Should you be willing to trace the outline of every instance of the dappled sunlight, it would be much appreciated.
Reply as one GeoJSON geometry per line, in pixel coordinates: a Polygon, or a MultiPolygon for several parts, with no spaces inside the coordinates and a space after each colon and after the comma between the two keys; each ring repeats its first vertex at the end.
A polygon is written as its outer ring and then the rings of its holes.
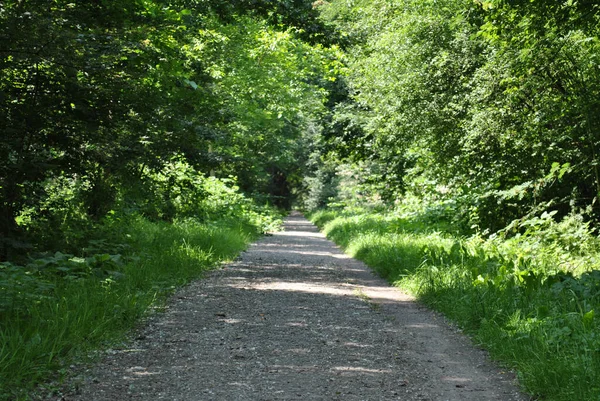
{"type": "MultiPolygon", "coordinates": [[[[373,286],[351,283],[322,283],[318,280],[328,280],[327,276],[321,276],[313,274],[310,281],[302,281],[266,280],[259,282],[252,282],[241,277],[232,277],[233,283],[229,283],[227,286],[241,289],[263,291],[277,291],[318,294],[334,296],[351,297],[362,298],[362,299],[379,303],[408,302],[414,302],[414,298],[392,287],[377,286],[373,286]]],[[[318,270],[336,270],[330,267],[319,267],[318,270]]],[[[274,267],[263,266],[261,269],[273,269],[274,267]]],[[[432,324],[431,327],[437,327],[432,324]]]]}
{"type": "Polygon", "coordinates": [[[140,377],[151,376],[161,374],[161,371],[149,371],[145,368],[140,366],[136,366],[126,369],[126,372],[132,375],[134,377],[124,377],[127,378],[132,379],[136,377],[140,377]]]}
{"type": "MultiPolygon", "coordinates": [[[[286,263],[285,265],[279,264],[280,265],[270,264],[264,264],[260,266],[254,266],[250,269],[245,269],[249,273],[255,273],[259,271],[280,271],[283,269],[303,269],[304,271],[311,272],[335,271],[339,269],[330,265],[326,265],[312,266],[308,269],[306,266],[302,266],[298,264],[290,263],[286,263]]],[[[238,265],[235,266],[236,271],[238,271],[238,265]]]]}
{"type": "Polygon", "coordinates": [[[261,283],[253,286],[254,289],[263,290],[271,290],[284,291],[299,292],[331,295],[344,296],[354,296],[354,291],[350,288],[341,288],[330,285],[325,285],[312,282],[311,283],[289,282],[278,281],[274,282],[261,283]]]}
{"type": "Polygon", "coordinates": [[[440,380],[447,382],[455,383],[457,385],[463,385],[472,382],[472,380],[468,378],[460,377],[445,376],[440,378],[442,379],[440,380]]]}
{"type": "Polygon", "coordinates": [[[385,374],[392,373],[392,371],[388,369],[372,369],[363,367],[343,366],[339,366],[337,367],[333,367],[331,370],[335,372],[351,373],[360,374],[385,374]]]}
{"type": "Polygon", "coordinates": [[[286,351],[292,354],[301,355],[308,354],[312,351],[310,349],[306,348],[291,348],[286,351]]]}
{"type": "Polygon", "coordinates": [[[225,323],[232,324],[244,323],[246,321],[242,319],[226,318],[224,319],[218,319],[221,321],[225,323]]]}
{"type": "Polygon", "coordinates": [[[331,246],[331,244],[326,240],[313,239],[303,243],[285,244],[285,245],[279,242],[264,242],[258,243],[251,245],[252,251],[261,251],[267,249],[290,250],[307,250],[319,252],[338,253],[344,253],[337,248],[331,246]]]}
{"type": "Polygon", "coordinates": [[[231,386],[238,387],[248,388],[249,389],[253,387],[247,383],[241,382],[229,382],[231,383],[226,383],[231,386]]]}
{"type": "Polygon", "coordinates": [[[414,302],[415,298],[408,294],[403,292],[396,288],[388,286],[372,286],[364,285],[366,286],[361,286],[361,290],[371,299],[375,301],[386,303],[391,301],[394,302],[414,302]]]}
{"type": "Polygon", "coordinates": [[[322,369],[320,366],[314,365],[282,365],[277,364],[269,366],[266,370],[267,372],[272,373],[282,371],[305,372],[311,372],[318,371],[322,369]]]}
{"type": "Polygon", "coordinates": [[[439,325],[422,323],[420,324],[415,324],[407,325],[404,327],[408,328],[425,329],[432,329],[439,328],[439,325]]]}
{"type": "Polygon", "coordinates": [[[284,231],[280,232],[276,232],[272,234],[275,237],[283,236],[286,237],[304,237],[321,238],[325,239],[325,235],[319,232],[301,231],[284,231]]]}
{"type": "MultiPolygon", "coordinates": [[[[262,391],[276,397],[298,394],[299,399],[351,399],[357,388],[364,390],[365,396],[357,399],[382,399],[384,393],[399,396],[399,385],[410,392],[430,386],[455,394],[470,390],[470,383],[482,381],[466,368],[463,355],[443,342],[436,342],[443,322],[423,316],[413,298],[388,285],[360,263],[318,239],[278,238],[272,235],[223,269],[214,273],[214,281],[193,290],[203,306],[188,304],[188,314],[171,313],[152,337],[164,339],[168,362],[132,363],[125,366],[148,366],[153,369],[137,368],[123,373],[129,384],[138,386],[146,380],[150,389],[158,371],[164,377],[180,377],[187,374],[193,380],[197,380],[199,370],[205,373],[202,393],[211,399],[232,399],[221,394],[252,394],[262,391]],[[204,348],[202,358],[189,357],[191,352],[176,360],[171,353],[204,348]],[[429,384],[408,379],[411,371],[427,379],[429,384]],[[187,328],[180,327],[182,315],[191,323],[187,328]],[[294,391],[290,394],[289,383],[296,383],[294,391]]],[[[153,358],[158,349],[143,353],[153,358]]],[[[188,303],[191,297],[185,296],[180,303],[188,303]]]]}
{"type": "Polygon", "coordinates": [[[329,252],[309,251],[299,251],[284,249],[280,249],[276,250],[261,250],[261,252],[265,253],[290,254],[294,254],[312,256],[321,256],[332,257],[338,259],[350,259],[350,256],[343,254],[337,254],[329,252]]]}
{"type": "Polygon", "coordinates": [[[345,345],[343,346],[358,348],[373,348],[373,345],[369,344],[362,344],[354,342],[346,342],[342,344],[345,345]]]}
{"type": "Polygon", "coordinates": [[[306,327],[308,326],[307,323],[303,322],[290,322],[285,324],[286,326],[295,327],[306,327]]]}

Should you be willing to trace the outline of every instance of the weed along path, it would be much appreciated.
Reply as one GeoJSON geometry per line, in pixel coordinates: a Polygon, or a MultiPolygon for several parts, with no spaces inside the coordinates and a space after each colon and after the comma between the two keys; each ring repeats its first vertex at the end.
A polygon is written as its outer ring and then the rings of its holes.
{"type": "Polygon", "coordinates": [[[468,339],[446,324],[442,318],[424,308],[371,273],[363,264],[346,256],[309,222],[297,213],[286,219],[285,231],[264,238],[252,246],[233,263],[186,287],[175,295],[165,312],[154,316],[126,347],[109,351],[97,366],[83,372],[73,381],[71,393],[64,396],[64,400],[316,400],[467,400],[526,400],[514,385],[512,376],[493,367],[487,360],[484,352],[473,347],[468,339]]]}

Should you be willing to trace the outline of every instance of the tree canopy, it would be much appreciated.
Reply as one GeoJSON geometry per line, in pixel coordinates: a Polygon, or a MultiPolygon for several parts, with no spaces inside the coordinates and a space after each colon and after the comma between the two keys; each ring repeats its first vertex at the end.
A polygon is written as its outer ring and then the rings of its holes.
{"type": "Polygon", "coordinates": [[[349,163],[367,193],[393,202],[409,190],[429,199],[446,199],[455,203],[454,212],[463,223],[493,230],[501,229],[513,219],[547,210],[556,210],[561,215],[584,210],[591,219],[598,219],[600,184],[598,166],[600,100],[599,38],[600,6],[593,2],[446,0],[333,1],[321,5],[324,17],[335,23],[349,43],[347,83],[351,97],[336,107],[333,119],[336,132],[328,138],[330,156],[349,163]]]}
{"type": "Polygon", "coordinates": [[[200,174],[225,178],[235,177],[244,192],[281,204],[290,203],[278,188],[299,169],[294,162],[304,129],[323,112],[327,92],[322,82],[333,79],[339,66],[338,47],[330,43],[329,27],[317,18],[317,11],[304,1],[215,2],[211,1],[173,1],[75,2],[5,1],[0,6],[0,114],[2,137],[0,141],[0,232],[5,250],[18,245],[15,239],[35,225],[51,225],[77,215],[83,220],[100,219],[115,208],[132,208],[155,218],[173,218],[167,207],[179,184],[175,175],[164,183],[156,176],[173,169],[174,163],[184,163],[200,174]]]}
{"type": "Polygon", "coordinates": [[[95,222],[112,210],[134,210],[152,218],[169,220],[177,216],[170,205],[185,183],[159,177],[184,165],[201,175],[227,179],[233,176],[242,191],[258,199],[289,207],[293,198],[313,207],[341,198],[397,202],[409,192],[426,199],[452,203],[456,223],[494,232],[516,219],[545,211],[555,211],[559,217],[576,211],[597,222],[599,215],[600,168],[598,164],[600,141],[599,5],[586,1],[424,0],[281,1],[239,0],[228,2],[180,0],[128,2],[5,1],[0,8],[0,118],[3,134],[0,144],[0,231],[4,248],[19,246],[23,234],[64,222],[95,222]]]}

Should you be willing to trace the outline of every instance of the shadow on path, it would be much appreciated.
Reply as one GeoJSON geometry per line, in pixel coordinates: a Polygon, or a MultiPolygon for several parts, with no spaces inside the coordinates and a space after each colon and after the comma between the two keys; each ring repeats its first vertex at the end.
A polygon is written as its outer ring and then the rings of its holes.
{"type": "Polygon", "coordinates": [[[286,221],[284,231],[266,237],[254,244],[233,263],[184,289],[176,295],[166,312],[153,318],[130,347],[109,353],[102,363],[87,374],[78,393],[64,399],[71,400],[421,400],[525,400],[512,384],[513,378],[495,369],[486,359],[486,355],[434,314],[372,274],[362,263],[348,257],[299,214],[292,214],[286,221]]]}

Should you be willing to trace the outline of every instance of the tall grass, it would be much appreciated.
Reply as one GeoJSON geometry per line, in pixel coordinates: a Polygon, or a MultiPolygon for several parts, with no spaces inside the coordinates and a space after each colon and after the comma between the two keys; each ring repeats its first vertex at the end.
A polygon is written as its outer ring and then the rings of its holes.
{"type": "Polygon", "coordinates": [[[59,254],[32,261],[28,266],[16,266],[6,263],[0,265],[0,289],[4,294],[0,298],[0,399],[27,399],[29,393],[35,386],[52,378],[59,380],[70,360],[75,357],[82,357],[89,351],[121,339],[150,308],[158,305],[176,288],[202,275],[206,270],[214,267],[220,262],[233,259],[262,229],[240,219],[201,223],[192,219],[178,221],[174,223],[151,222],[141,217],[133,217],[111,225],[110,231],[126,241],[122,244],[101,243],[102,248],[122,250],[116,255],[95,253],[82,257],[59,254]]]}
{"type": "Polygon", "coordinates": [[[600,247],[597,239],[577,216],[570,216],[558,223],[544,216],[525,222],[519,234],[504,238],[500,236],[485,239],[478,236],[462,237],[450,232],[445,223],[435,224],[418,214],[392,212],[380,213],[319,211],[310,218],[325,231],[326,235],[391,282],[419,297],[425,303],[447,315],[473,336],[474,340],[489,349],[493,357],[516,370],[522,385],[528,392],[545,400],[600,400],[600,301],[600,247]]]}

